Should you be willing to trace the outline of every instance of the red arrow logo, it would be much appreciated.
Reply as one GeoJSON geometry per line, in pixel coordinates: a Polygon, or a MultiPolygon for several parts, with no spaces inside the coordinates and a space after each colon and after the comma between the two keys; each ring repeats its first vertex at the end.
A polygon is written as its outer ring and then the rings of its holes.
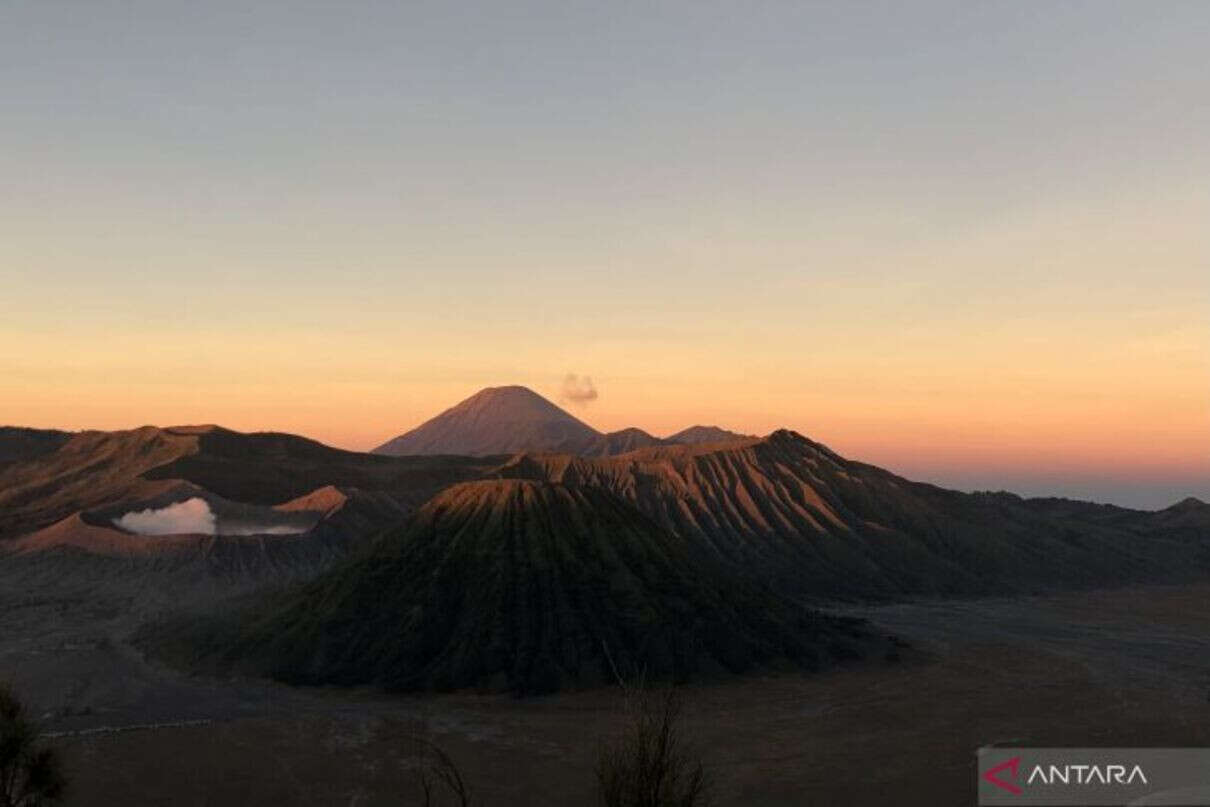
{"type": "Polygon", "coordinates": [[[988,782],[1015,795],[1019,795],[1023,792],[1022,788],[1011,782],[998,778],[997,774],[1007,769],[1011,771],[1011,776],[1013,780],[1017,779],[1021,759],[1019,756],[1010,759],[990,769],[983,774],[982,778],[988,782]]]}

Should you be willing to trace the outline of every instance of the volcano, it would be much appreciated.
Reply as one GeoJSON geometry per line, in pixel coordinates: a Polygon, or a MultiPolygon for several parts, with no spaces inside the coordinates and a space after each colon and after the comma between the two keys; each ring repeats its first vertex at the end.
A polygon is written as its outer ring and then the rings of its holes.
{"type": "Polygon", "coordinates": [[[410,431],[374,449],[373,453],[397,456],[412,455],[452,455],[481,456],[507,454],[523,451],[556,452],[578,454],[600,444],[605,436],[538,394],[523,386],[504,386],[486,388],[410,431]]]}
{"type": "Polygon", "coordinates": [[[695,552],[688,541],[659,527],[623,500],[604,491],[526,480],[499,479],[456,484],[427,503],[409,526],[381,540],[370,553],[348,561],[310,583],[265,601],[258,610],[198,623],[171,624],[154,631],[150,640],[164,655],[188,654],[191,663],[223,669],[235,668],[298,683],[370,684],[405,690],[479,688],[531,694],[643,675],[684,679],[703,673],[734,673],[774,665],[814,669],[863,655],[886,641],[869,636],[858,621],[825,616],[775,596],[758,583],[695,552]]]}
{"type": "Polygon", "coordinates": [[[1023,593],[1160,580],[1186,580],[1210,572],[1205,527],[1210,506],[1191,500],[1155,514],[1068,500],[1027,499],[1008,493],[962,493],[908,480],[880,468],[843,457],[822,444],[786,429],[762,438],[734,439],[728,442],[653,446],[610,457],[581,457],[547,454],[517,454],[494,471],[495,475],[600,489],[625,501],[667,531],[691,541],[699,553],[726,561],[743,570],[757,570],[787,595],[830,598],[895,599],[906,597],[1023,593]]]}

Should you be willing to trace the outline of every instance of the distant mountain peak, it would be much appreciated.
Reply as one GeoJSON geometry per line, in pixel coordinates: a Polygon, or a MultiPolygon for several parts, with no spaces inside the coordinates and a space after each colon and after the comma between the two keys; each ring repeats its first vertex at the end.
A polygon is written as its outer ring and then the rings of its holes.
{"type": "Polygon", "coordinates": [[[463,404],[477,400],[497,400],[520,399],[530,399],[549,403],[545,398],[528,387],[521,385],[502,385],[485,387],[463,401],[463,404]]]}
{"type": "Polygon", "coordinates": [[[485,388],[415,428],[375,449],[374,453],[393,455],[424,455],[447,454],[479,456],[534,451],[578,453],[603,437],[599,432],[527,387],[511,385],[485,388]]]}
{"type": "Polygon", "coordinates": [[[215,424],[189,424],[167,427],[163,430],[175,434],[207,434],[215,432],[221,432],[234,433],[230,430],[215,424]]]}
{"type": "Polygon", "coordinates": [[[637,427],[628,427],[601,436],[595,441],[583,447],[577,453],[586,456],[613,456],[653,446],[666,445],[668,441],[657,438],[637,427]]]}
{"type": "Polygon", "coordinates": [[[752,435],[746,435],[731,431],[712,425],[695,425],[664,438],[667,442],[689,444],[698,444],[724,442],[743,439],[748,439],[752,435]]]}

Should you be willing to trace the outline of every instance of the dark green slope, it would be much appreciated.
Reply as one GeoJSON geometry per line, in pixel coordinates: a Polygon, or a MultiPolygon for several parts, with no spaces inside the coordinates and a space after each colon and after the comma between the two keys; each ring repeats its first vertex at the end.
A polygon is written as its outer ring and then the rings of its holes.
{"type": "Polygon", "coordinates": [[[402,689],[446,689],[476,687],[530,693],[605,683],[618,672],[683,679],[697,674],[787,663],[811,669],[864,652],[874,644],[857,622],[822,616],[770,596],[763,588],[726,573],[616,497],[600,490],[521,480],[493,480],[456,485],[425,505],[409,527],[313,582],[231,617],[199,627],[186,622],[154,629],[150,642],[164,654],[212,669],[240,669],[298,683],[373,684],[402,689]]]}

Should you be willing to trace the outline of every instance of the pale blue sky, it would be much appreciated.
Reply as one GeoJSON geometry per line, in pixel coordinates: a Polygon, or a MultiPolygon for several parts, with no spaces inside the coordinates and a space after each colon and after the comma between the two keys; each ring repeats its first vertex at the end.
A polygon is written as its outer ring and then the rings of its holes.
{"type": "Polygon", "coordinates": [[[707,419],[751,431],[786,424],[864,458],[954,485],[996,482],[1032,492],[1062,488],[1141,504],[1210,491],[1210,249],[1210,2],[792,3],[200,3],[45,1],[0,4],[0,375],[0,420],[80,427],[197,419],[303,431],[339,444],[368,448],[484,384],[517,382],[548,391],[569,370],[595,376],[603,396],[584,417],[608,429],[633,423],[657,431],[707,419]],[[1130,447],[1121,464],[1160,441],[1147,493],[1086,481],[1113,452],[1094,443],[1096,428],[1130,447]],[[1032,478],[1025,470],[1041,443],[1084,464],[1032,478]],[[919,456],[949,434],[942,461],[919,456]],[[305,406],[286,393],[302,384],[314,395],[305,406]],[[1159,436],[1137,424],[1180,424],[1159,436]]]}

